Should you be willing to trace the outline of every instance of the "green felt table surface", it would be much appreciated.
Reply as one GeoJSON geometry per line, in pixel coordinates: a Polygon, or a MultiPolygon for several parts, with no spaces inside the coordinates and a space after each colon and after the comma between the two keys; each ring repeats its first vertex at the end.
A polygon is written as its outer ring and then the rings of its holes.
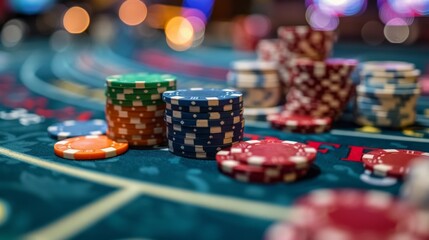
{"type": "MultiPolygon", "coordinates": [[[[327,188],[353,188],[365,190],[381,190],[398,196],[402,182],[396,179],[375,177],[365,170],[360,160],[361,155],[373,148],[391,148],[421,150],[428,150],[427,128],[415,128],[404,131],[384,129],[367,130],[355,125],[346,117],[335,125],[331,132],[323,134],[290,134],[271,129],[263,122],[246,122],[245,133],[246,139],[263,139],[268,137],[303,142],[319,149],[315,164],[308,177],[295,183],[266,185],[241,183],[220,174],[214,161],[187,159],[173,155],[164,148],[149,150],[130,150],[123,155],[104,160],[92,161],[71,161],[57,157],[53,152],[54,140],[47,135],[46,128],[53,123],[68,119],[79,119],[104,118],[104,103],[101,94],[104,90],[104,79],[107,75],[137,71],[166,72],[178,75],[178,88],[199,87],[226,87],[224,76],[231,60],[243,58],[255,58],[254,54],[235,52],[227,48],[203,47],[180,53],[162,48],[133,46],[132,51],[121,51],[123,45],[106,46],[83,44],[78,44],[62,52],[49,51],[47,41],[36,41],[25,44],[19,49],[1,51],[0,57],[0,239],[14,239],[23,237],[29,239],[129,239],[133,238],[156,239],[261,239],[267,227],[274,222],[290,218],[289,209],[295,200],[313,190],[327,188]]],[[[427,51],[416,47],[375,48],[357,44],[339,44],[335,50],[335,56],[352,57],[361,60],[402,60],[414,62],[420,70],[425,68],[427,51]]],[[[419,112],[426,110],[427,98],[423,96],[419,102],[419,112]]]]}

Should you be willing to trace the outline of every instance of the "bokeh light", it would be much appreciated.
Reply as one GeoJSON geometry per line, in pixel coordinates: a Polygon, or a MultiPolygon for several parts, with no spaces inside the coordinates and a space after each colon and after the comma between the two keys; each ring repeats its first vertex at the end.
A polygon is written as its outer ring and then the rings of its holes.
{"type": "Polygon", "coordinates": [[[146,19],[148,11],[146,6],[142,1],[138,0],[125,0],[121,5],[119,9],[119,17],[121,21],[128,25],[133,26],[139,25],[140,24],[146,19]]]}
{"type": "Polygon", "coordinates": [[[116,30],[115,21],[108,15],[100,15],[95,18],[95,19],[91,25],[90,31],[90,35],[95,42],[100,43],[107,43],[111,41],[114,37],[116,30]]]}
{"type": "Polygon", "coordinates": [[[385,38],[383,33],[384,29],[384,25],[381,22],[377,21],[369,21],[364,24],[364,25],[361,30],[361,35],[364,42],[371,45],[377,45],[381,44],[384,40],[385,38]]]}
{"type": "Polygon", "coordinates": [[[70,34],[64,30],[58,30],[51,35],[49,43],[50,43],[51,48],[55,51],[60,52],[66,50],[70,45],[72,39],[70,34]]]}
{"type": "Polygon", "coordinates": [[[307,0],[307,6],[311,6],[312,5],[321,11],[327,14],[332,14],[336,16],[350,16],[355,15],[362,12],[366,9],[367,4],[367,0],[307,0]]]}
{"type": "Polygon", "coordinates": [[[179,51],[183,51],[189,49],[192,45],[194,37],[194,30],[192,25],[185,17],[178,16],[170,19],[166,25],[165,29],[165,33],[167,38],[167,42],[172,49],[179,51]]]}
{"type": "Polygon", "coordinates": [[[30,14],[36,14],[44,11],[50,8],[55,2],[55,0],[9,0],[9,5],[12,11],[19,13],[32,15],[30,14]]]}
{"type": "MultiPolygon", "coordinates": [[[[202,13],[202,16],[197,16],[205,23],[211,14],[214,2],[214,0],[184,0],[183,5],[186,9],[193,9],[197,10],[202,13]]],[[[186,16],[190,16],[188,15],[183,15],[186,16]]]]}
{"type": "Polygon", "coordinates": [[[244,28],[246,32],[246,33],[252,36],[261,38],[267,36],[268,34],[271,30],[271,22],[269,18],[263,15],[255,14],[247,16],[246,16],[244,20],[244,28]]]}
{"type": "Polygon", "coordinates": [[[90,21],[90,17],[87,11],[81,7],[76,6],[67,10],[63,18],[63,25],[66,31],[73,34],[79,34],[83,32],[89,27],[90,21]]]}
{"type": "Polygon", "coordinates": [[[317,30],[321,30],[330,31],[334,30],[338,27],[339,23],[339,19],[335,14],[331,13],[327,13],[326,11],[322,11],[318,8],[313,5],[312,5],[307,8],[306,13],[306,19],[310,26],[315,29],[317,30]]]}
{"type": "Polygon", "coordinates": [[[404,23],[405,21],[407,25],[411,25],[413,23],[414,19],[413,15],[401,13],[396,12],[388,2],[384,1],[379,1],[379,17],[382,22],[386,24],[392,20],[392,19],[396,19],[400,18],[404,20],[404,23]]]}
{"type": "Polygon", "coordinates": [[[15,19],[13,19],[5,23],[1,32],[1,41],[4,47],[14,47],[20,44],[23,39],[27,30],[27,25],[21,20],[15,19]]]}
{"type": "Polygon", "coordinates": [[[403,19],[399,18],[396,18],[391,20],[385,25],[384,30],[384,34],[387,40],[392,43],[403,43],[407,40],[410,35],[410,29],[408,25],[403,19]]]}

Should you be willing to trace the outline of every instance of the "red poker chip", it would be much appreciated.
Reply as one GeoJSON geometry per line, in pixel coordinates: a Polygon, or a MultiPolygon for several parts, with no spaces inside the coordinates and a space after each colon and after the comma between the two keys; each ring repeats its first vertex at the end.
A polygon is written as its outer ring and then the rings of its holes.
{"type": "Polygon", "coordinates": [[[217,161],[221,163],[228,160],[238,161],[244,163],[240,165],[249,165],[249,167],[256,167],[252,170],[260,169],[259,166],[266,167],[262,169],[271,171],[273,169],[280,171],[283,169],[293,170],[302,169],[307,169],[315,159],[317,153],[316,149],[305,144],[292,141],[270,140],[249,140],[251,141],[242,142],[232,145],[229,149],[218,152],[216,156],[217,161]]]}
{"type": "Polygon", "coordinates": [[[413,161],[422,156],[429,156],[429,153],[425,152],[410,150],[388,149],[383,149],[379,150],[375,150],[367,153],[362,156],[362,160],[365,167],[366,168],[374,172],[374,174],[382,176],[387,176],[404,177],[404,175],[408,173],[410,167],[413,161]]]}
{"type": "Polygon", "coordinates": [[[291,224],[287,222],[281,222],[273,225],[269,227],[269,228],[266,232],[264,238],[266,240],[308,240],[309,238],[309,234],[299,227],[295,225],[291,224]]]}
{"type": "Polygon", "coordinates": [[[288,170],[283,170],[275,168],[248,165],[239,161],[230,159],[226,159],[224,160],[217,160],[218,166],[219,171],[226,175],[239,181],[246,182],[268,183],[287,182],[294,182],[303,177],[308,173],[308,168],[288,170]]]}
{"type": "Polygon", "coordinates": [[[277,114],[274,114],[267,116],[267,120],[272,123],[274,123],[280,125],[295,127],[306,127],[325,126],[330,126],[332,123],[332,119],[328,117],[324,118],[318,118],[302,115],[287,115],[277,114]]]}
{"type": "Polygon", "coordinates": [[[327,127],[322,126],[316,127],[299,127],[301,128],[294,127],[290,127],[282,125],[277,125],[272,123],[271,126],[272,128],[283,131],[289,133],[311,134],[319,134],[328,132],[331,128],[331,126],[325,126],[327,127]]]}
{"type": "Polygon", "coordinates": [[[283,40],[285,44],[285,48],[289,51],[288,55],[297,58],[304,57],[309,58],[315,60],[321,60],[326,59],[330,55],[332,48],[334,42],[336,37],[335,32],[329,31],[320,31],[314,30],[308,26],[297,26],[293,27],[278,27],[278,36],[283,40]]]}
{"type": "Polygon", "coordinates": [[[373,240],[378,239],[427,239],[414,225],[424,226],[424,224],[428,224],[427,220],[419,219],[419,213],[410,206],[396,200],[390,195],[384,192],[372,191],[363,191],[347,189],[340,190],[317,190],[302,198],[297,201],[291,220],[293,224],[311,235],[307,239],[339,239],[356,240],[369,239],[373,240]]]}

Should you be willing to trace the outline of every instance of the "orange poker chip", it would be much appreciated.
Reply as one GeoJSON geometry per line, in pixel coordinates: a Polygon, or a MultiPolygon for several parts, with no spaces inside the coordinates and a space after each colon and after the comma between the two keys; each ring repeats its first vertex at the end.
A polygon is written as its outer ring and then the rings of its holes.
{"type": "Polygon", "coordinates": [[[146,112],[157,111],[161,110],[165,110],[166,105],[165,104],[159,105],[141,106],[128,106],[130,107],[124,106],[111,104],[107,102],[106,103],[106,107],[104,107],[108,110],[120,111],[135,112],[142,112],[140,111],[146,112]]]}
{"type": "Polygon", "coordinates": [[[155,128],[164,127],[166,126],[165,122],[160,122],[142,123],[138,124],[124,123],[120,123],[108,120],[107,119],[107,123],[109,127],[109,130],[111,127],[115,128],[123,128],[136,130],[149,129],[155,128]]]}
{"type": "Polygon", "coordinates": [[[110,139],[106,136],[81,136],[72,138],[71,138],[57,142],[54,146],[54,151],[57,156],[68,159],[79,160],[88,160],[103,159],[113,157],[125,153],[128,149],[128,144],[125,142],[121,143],[114,141],[110,139]]]}
{"type": "Polygon", "coordinates": [[[150,111],[143,111],[139,112],[137,111],[122,111],[106,109],[105,114],[112,118],[138,118],[145,119],[157,117],[162,117],[165,115],[165,111],[164,110],[150,111]]]}
{"type": "Polygon", "coordinates": [[[160,138],[152,138],[140,140],[131,140],[116,138],[115,141],[122,143],[127,143],[131,146],[141,147],[150,146],[155,146],[160,145],[166,142],[166,138],[164,137],[160,138]]]}
{"type": "Polygon", "coordinates": [[[134,129],[130,128],[114,127],[109,127],[108,132],[113,134],[116,135],[145,135],[162,134],[166,134],[166,128],[164,127],[157,127],[145,129],[134,129]]]}
{"type": "Polygon", "coordinates": [[[163,116],[159,117],[149,118],[141,118],[135,117],[125,118],[113,117],[106,115],[106,120],[110,122],[116,123],[131,124],[139,124],[158,123],[165,123],[164,118],[163,116]]]}
{"type": "Polygon", "coordinates": [[[166,138],[166,134],[165,133],[157,134],[139,135],[134,135],[120,134],[116,134],[110,132],[110,131],[106,133],[108,137],[114,140],[117,139],[121,139],[129,141],[133,141],[138,140],[138,141],[142,140],[151,139],[164,139],[166,138]]]}

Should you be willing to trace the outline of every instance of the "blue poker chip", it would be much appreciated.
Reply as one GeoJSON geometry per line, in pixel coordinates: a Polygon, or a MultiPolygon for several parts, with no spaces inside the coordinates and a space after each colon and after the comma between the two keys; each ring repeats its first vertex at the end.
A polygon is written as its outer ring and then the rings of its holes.
{"type": "Polygon", "coordinates": [[[175,110],[165,109],[165,114],[172,117],[180,119],[203,119],[214,120],[218,119],[231,118],[235,117],[240,116],[244,113],[241,109],[233,111],[217,112],[196,113],[192,113],[175,110]]]}
{"type": "Polygon", "coordinates": [[[366,85],[365,86],[369,88],[382,89],[402,90],[406,90],[419,89],[419,85],[417,83],[413,84],[392,84],[374,83],[366,83],[366,85]]]}
{"type": "Polygon", "coordinates": [[[386,117],[373,115],[367,114],[365,115],[358,115],[359,118],[367,120],[377,124],[388,123],[392,125],[393,126],[403,126],[408,123],[414,123],[416,119],[416,116],[400,117],[402,118],[386,117]]]}
{"type": "Polygon", "coordinates": [[[200,106],[204,107],[217,106],[221,106],[231,104],[238,104],[242,102],[242,93],[238,91],[230,89],[214,89],[194,88],[189,89],[184,89],[172,91],[167,91],[163,93],[163,99],[164,101],[173,105],[184,106],[200,106]]]}
{"type": "Polygon", "coordinates": [[[235,130],[220,132],[222,133],[215,133],[207,134],[199,133],[187,132],[188,129],[181,128],[185,131],[175,131],[171,128],[167,128],[167,133],[171,136],[177,136],[181,138],[192,139],[220,139],[233,138],[238,136],[242,136],[244,132],[244,128],[236,128],[235,130]]]}
{"type": "Polygon", "coordinates": [[[185,112],[194,113],[199,113],[220,112],[225,112],[241,110],[243,109],[243,103],[235,104],[230,104],[219,106],[202,107],[198,106],[183,106],[175,105],[167,103],[166,105],[166,109],[169,110],[173,110],[185,112]]]}
{"type": "Polygon", "coordinates": [[[381,117],[381,118],[400,119],[407,119],[415,115],[415,113],[413,112],[408,112],[388,111],[379,111],[368,109],[360,109],[356,110],[356,112],[358,115],[367,117],[372,118],[376,118],[381,117]]]}
{"type": "Polygon", "coordinates": [[[387,97],[404,98],[410,98],[414,96],[416,96],[420,94],[420,89],[387,89],[373,88],[361,85],[360,85],[356,88],[358,96],[380,97],[384,97],[389,96],[387,97]]]}
{"type": "Polygon", "coordinates": [[[169,151],[174,154],[181,157],[194,159],[209,160],[213,160],[216,158],[216,154],[217,152],[202,153],[200,152],[187,152],[179,150],[173,148],[169,148],[169,151]]]}
{"type": "Polygon", "coordinates": [[[277,72],[269,73],[265,74],[259,73],[258,74],[252,73],[232,72],[232,71],[227,74],[227,82],[229,86],[236,88],[276,88],[281,85],[281,81],[279,76],[277,72]]]}
{"type": "Polygon", "coordinates": [[[207,119],[184,119],[176,118],[166,115],[165,118],[166,123],[173,124],[178,124],[183,126],[196,127],[213,127],[218,126],[233,125],[242,122],[244,119],[242,115],[231,118],[215,119],[211,120],[207,119]]]}
{"type": "Polygon", "coordinates": [[[418,114],[416,118],[416,124],[420,126],[429,127],[429,117],[426,117],[428,116],[418,114]]]}
{"type": "Polygon", "coordinates": [[[192,153],[214,153],[219,151],[223,149],[231,147],[235,142],[227,144],[219,145],[209,145],[211,146],[205,145],[189,145],[181,144],[171,141],[173,140],[168,140],[168,145],[169,149],[171,149],[175,151],[182,151],[192,153]]]}
{"type": "Polygon", "coordinates": [[[93,119],[95,120],[84,121],[80,121],[70,120],[59,123],[49,126],[47,130],[50,136],[58,140],[60,140],[73,137],[89,135],[102,135],[106,133],[107,129],[107,125],[105,121],[100,119],[93,119]]]}
{"type": "Polygon", "coordinates": [[[361,77],[368,78],[374,78],[372,77],[381,78],[413,78],[419,77],[421,73],[420,70],[414,69],[415,70],[403,71],[389,71],[391,72],[385,71],[362,71],[360,75],[361,77]]]}
{"type": "Polygon", "coordinates": [[[170,131],[184,132],[188,133],[203,134],[217,134],[230,131],[238,131],[242,129],[244,129],[244,121],[241,122],[233,125],[218,126],[208,127],[195,127],[183,126],[179,124],[168,124],[167,122],[167,129],[170,131]]]}
{"type": "Polygon", "coordinates": [[[241,134],[242,135],[237,135],[231,138],[207,138],[209,139],[201,138],[194,139],[190,138],[185,138],[181,136],[175,135],[176,136],[168,135],[167,134],[167,138],[173,142],[177,144],[189,145],[193,146],[198,145],[206,146],[221,145],[230,144],[234,142],[242,141],[243,139],[243,135],[241,134]]]}

